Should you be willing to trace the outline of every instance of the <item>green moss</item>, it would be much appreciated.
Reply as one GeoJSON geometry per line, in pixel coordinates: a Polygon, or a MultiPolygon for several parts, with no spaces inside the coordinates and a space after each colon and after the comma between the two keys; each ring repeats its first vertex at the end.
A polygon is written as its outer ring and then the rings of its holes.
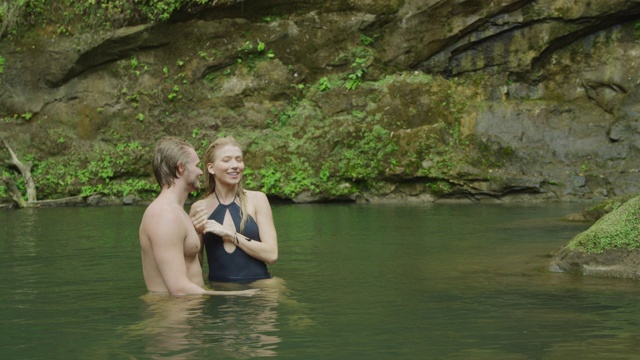
{"type": "Polygon", "coordinates": [[[617,197],[605,200],[597,204],[582,211],[582,213],[587,220],[595,221],[601,218],[605,215],[617,209],[633,197],[627,196],[625,197],[617,197]]]}
{"type": "Polygon", "coordinates": [[[640,195],[628,201],[610,213],[599,219],[592,227],[576,236],[568,245],[569,249],[576,250],[586,253],[602,253],[608,250],[615,249],[625,249],[632,250],[640,248],[640,195]]]}

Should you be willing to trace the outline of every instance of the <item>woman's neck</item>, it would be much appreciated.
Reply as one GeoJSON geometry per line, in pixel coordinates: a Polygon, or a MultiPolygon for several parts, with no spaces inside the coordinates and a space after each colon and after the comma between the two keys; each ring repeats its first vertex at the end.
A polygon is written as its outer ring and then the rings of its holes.
{"type": "Polygon", "coordinates": [[[214,190],[215,195],[220,203],[224,204],[228,204],[234,201],[238,191],[238,185],[230,186],[222,186],[217,184],[214,190]]]}

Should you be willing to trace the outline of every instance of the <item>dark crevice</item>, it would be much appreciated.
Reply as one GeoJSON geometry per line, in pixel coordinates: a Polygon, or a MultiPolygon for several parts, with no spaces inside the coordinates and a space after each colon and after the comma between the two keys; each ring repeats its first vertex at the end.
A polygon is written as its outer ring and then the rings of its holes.
{"type": "Polygon", "coordinates": [[[620,12],[612,14],[604,18],[583,19],[574,23],[581,26],[585,22],[590,22],[591,24],[583,27],[580,29],[555,39],[536,57],[532,59],[531,68],[534,72],[545,66],[551,56],[557,51],[568,46],[577,41],[585,37],[607,29],[620,24],[637,19],[640,15],[640,4],[620,12]]]}

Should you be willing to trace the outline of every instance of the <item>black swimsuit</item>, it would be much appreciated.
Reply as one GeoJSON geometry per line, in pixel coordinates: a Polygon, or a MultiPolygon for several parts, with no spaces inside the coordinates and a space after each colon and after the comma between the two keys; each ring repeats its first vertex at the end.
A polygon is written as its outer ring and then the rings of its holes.
{"type": "MultiPolygon", "coordinates": [[[[236,247],[233,252],[229,253],[224,248],[224,241],[220,236],[210,233],[205,233],[203,237],[208,260],[209,274],[208,278],[210,282],[224,282],[247,283],[262,279],[271,278],[270,274],[265,263],[245,253],[240,247],[236,247]]],[[[208,218],[222,224],[227,211],[228,210],[233,220],[238,233],[241,221],[241,207],[234,201],[227,205],[220,203],[218,198],[219,204],[208,218]]],[[[243,234],[253,241],[260,241],[259,230],[257,224],[253,218],[249,216],[246,222],[243,234]]]]}

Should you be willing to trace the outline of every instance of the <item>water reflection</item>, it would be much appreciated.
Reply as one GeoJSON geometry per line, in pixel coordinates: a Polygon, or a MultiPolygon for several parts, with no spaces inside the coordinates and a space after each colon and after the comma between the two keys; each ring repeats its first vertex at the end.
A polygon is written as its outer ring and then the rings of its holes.
{"type": "MultiPolygon", "coordinates": [[[[310,205],[273,207],[281,241],[282,260],[269,270],[287,280],[253,284],[264,290],[252,297],[213,296],[176,298],[144,295],[137,231],[144,208],[50,209],[0,212],[0,324],[0,345],[3,359],[233,359],[263,357],[310,359],[386,358],[393,359],[634,359],[640,351],[638,281],[582,277],[547,272],[548,254],[587,226],[557,221],[570,210],[565,204],[538,206],[435,206],[423,207],[310,205]]],[[[243,289],[240,285],[213,284],[214,289],[243,289]]]]}
{"type": "MultiPolygon", "coordinates": [[[[145,338],[146,343],[145,352],[150,358],[183,359],[211,356],[229,358],[271,357],[277,355],[277,345],[282,341],[279,335],[279,305],[301,308],[295,300],[288,298],[284,280],[277,278],[256,281],[250,285],[228,284],[211,284],[217,290],[240,290],[248,288],[260,288],[260,292],[252,297],[218,296],[194,296],[176,297],[154,294],[148,294],[141,297],[145,304],[143,312],[144,320],[132,328],[132,335],[145,338]]],[[[298,313],[295,318],[299,326],[308,326],[311,322],[298,313]]]]}
{"type": "Polygon", "coordinates": [[[3,256],[3,261],[11,265],[6,270],[5,276],[13,281],[16,281],[22,286],[9,288],[10,300],[20,304],[33,299],[38,294],[37,277],[37,271],[40,266],[37,259],[38,251],[37,243],[39,229],[38,212],[34,209],[25,209],[18,213],[17,219],[12,220],[17,222],[21,225],[17,227],[11,226],[3,227],[4,234],[6,241],[0,242],[3,256]]]}
{"type": "Polygon", "coordinates": [[[200,339],[193,335],[193,322],[201,317],[204,302],[206,298],[202,296],[173,297],[154,294],[146,294],[142,298],[146,305],[144,313],[147,317],[138,325],[138,330],[144,333],[146,339],[146,352],[151,358],[187,359],[200,343],[200,339]]]}

